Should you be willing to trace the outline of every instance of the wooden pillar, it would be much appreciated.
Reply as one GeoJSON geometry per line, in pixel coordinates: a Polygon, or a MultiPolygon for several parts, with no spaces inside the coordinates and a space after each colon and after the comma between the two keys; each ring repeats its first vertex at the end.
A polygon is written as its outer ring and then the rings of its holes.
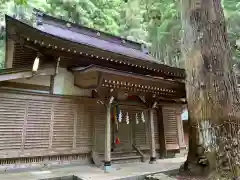
{"type": "Polygon", "coordinates": [[[166,143],[165,139],[164,126],[164,121],[163,114],[162,110],[163,111],[161,106],[158,106],[158,120],[159,132],[160,150],[160,158],[166,158],[167,156],[166,143]]]}
{"type": "Polygon", "coordinates": [[[51,94],[51,96],[54,92],[54,87],[55,75],[51,75],[50,78],[50,87],[49,94],[51,94]]]}
{"type": "Polygon", "coordinates": [[[107,101],[106,108],[106,113],[105,130],[105,141],[104,158],[104,170],[105,172],[109,172],[111,169],[111,104],[114,98],[112,96],[109,101],[108,103],[107,101]]]}
{"type": "Polygon", "coordinates": [[[178,139],[180,150],[183,149],[187,148],[186,147],[184,136],[183,124],[182,122],[181,115],[182,111],[181,108],[177,108],[176,113],[177,124],[178,130],[178,139]]]}
{"type": "Polygon", "coordinates": [[[150,162],[148,163],[152,163],[156,162],[156,149],[155,144],[156,146],[155,140],[154,133],[155,135],[154,130],[154,110],[152,106],[149,110],[149,125],[150,141],[150,162]]]}

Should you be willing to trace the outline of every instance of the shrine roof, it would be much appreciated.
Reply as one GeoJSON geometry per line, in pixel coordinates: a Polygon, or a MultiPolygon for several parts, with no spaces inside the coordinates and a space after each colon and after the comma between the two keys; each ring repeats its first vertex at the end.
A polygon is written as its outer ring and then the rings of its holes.
{"type": "MultiPolygon", "coordinates": [[[[152,76],[158,76],[185,79],[185,73],[184,69],[172,67],[159,63],[151,56],[147,54],[146,50],[141,44],[102,32],[89,28],[59,19],[53,17],[45,14],[38,10],[35,10],[36,18],[36,26],[31,26],[23,22],[6,15],[7,36],[14,34],[22,37],[29,41],[29,40],[42,47],[44,46],[47,48],[51,47],[53,51],[57,54],[65,49],[68,54],[80,53],[82,55],[90,55],[98,61],[108,60],[128,66],[130,70],[133,67],[139,68],[143,71],[147,71],[148,74],[152,76]]],[[[26,43],[20,41],[19,39],[20,44],[26,43]]],[[[15,55],[16,59],[17,55],[15,55]]]]}
{"type": "Polygon", "coordinates": [[[40,11],[35,9],[37,20],[39,24],[35,27],[43,32],[68,40],[75,43],[82,44],[107,51],[124,55],[141,60],[144,60],[156,62],[156,60],[151,56],[147,54],[146,49],[144,49],[142,44],[135,42],[116,36],[84,26],[63,20],[47,15],[40,11]]]}

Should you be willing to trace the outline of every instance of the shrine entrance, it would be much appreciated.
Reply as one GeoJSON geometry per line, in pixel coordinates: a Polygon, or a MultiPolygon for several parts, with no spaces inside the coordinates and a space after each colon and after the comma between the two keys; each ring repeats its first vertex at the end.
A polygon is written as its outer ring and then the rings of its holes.
{"type": "Polygon", "coordinates": [[[132,122],[130,121],[131,117],[129,116],[129,112],[120,108],[118,103],[117,103],[113,105],[111,109],[111,116],[112,136],[112,140],[111,151],[114,152],[127,151],[131,151],[132,149],[132,122]]]}
{"type": "MultiPolygon", "coordinates": [[[[111,142],[111,151],[114,152],[131,152],[133,149],[133,144],[137,145],[136,144],[136,127],[140,126],[144,126],[145,128],[145,115],[144,111],[139,109],[139,107],[137,111],[136,107],[142,106],[139,103],[131,100],[120,105],[117,101],[112,105],[111,112],[111,142]]],[[[144,129],[144,135],[146,132],[144,127],[144,129]]],[[[145,140],[144,136],[141,137],[145,140]]]]}
{"type": "Polygon", "coordinates": [[[131,134],[132,128],[132,123],[126,124],[124,121],[123,123],[119,123],[117,126],[114,122],[112,126],[113,127],[115,127],[111,129],[113,130],[112,137],[113,140],[112,145],[112,152],[127,151],[131,151],[132,149],[132,132],[131,134]]]}

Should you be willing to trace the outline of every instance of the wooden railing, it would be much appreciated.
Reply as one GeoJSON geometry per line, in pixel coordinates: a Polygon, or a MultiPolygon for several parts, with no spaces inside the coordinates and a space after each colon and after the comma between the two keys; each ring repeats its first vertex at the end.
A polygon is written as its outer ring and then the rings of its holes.
{"type": "Polygon", "coordinates": [[[141,155],[141,161],[144,162],[149,158],[136,146],[137,145],[132,144],[133,149],[137,151],[137,153],[141,155]]]}

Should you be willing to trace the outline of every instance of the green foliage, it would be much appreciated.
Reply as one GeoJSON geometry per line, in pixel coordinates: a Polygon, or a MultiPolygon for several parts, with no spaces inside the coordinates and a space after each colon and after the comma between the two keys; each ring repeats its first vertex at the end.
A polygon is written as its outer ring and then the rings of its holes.
{"type": "MultiPolygon", "coordinates": [[[[14,3],[18,5],[26,5],[27,4],[27,0],[13,0],[14,3]]],[[[10,1],[7,0],[0,0],[1,5],[2,4],[4,4],[10,1]]]]}
{"type": "MultiPolygon", "coordinates": [[[[179,11],[179,1],[175,0],[132,0],[130,1],[116,0],[38,0],[0,0],[0,49],[0,67],[3,66],[5,48],[4,47],[4,14],[15,15],[17,18],[31,24],[32,14],[32,9],[37,8],[50,15],[69,21],[125,38],[145,44],[149,47],[150,53],[154,56],[156,60],[168,65],[182,67],[184,63],[180,55],[181,33],[181,27],[179,11]]],[[[229,38],[231,43],[234,63],[238,63],[240,60],[240,50],[236,48],[236,40],[240,40],[240,4],[239,0],[222,0],[228,25],[229,38]]]]}
{"type": "Polygon", "coordinates": [[[50,4],[51,8],[48,9],[47,13],[48,13],[59,18],[79,24],[87,26],[91,28],[94,28],[98,30],[108,32],[112,34],[118,35],[119,33],[119,28],[120,24],[116,21],[120,19],[120,15],[119,11],[117,7],[120,7],[122,2],[121,0],[74,0],[70,1],[62,0],[49,0],[48,3],[50,4]]]}

